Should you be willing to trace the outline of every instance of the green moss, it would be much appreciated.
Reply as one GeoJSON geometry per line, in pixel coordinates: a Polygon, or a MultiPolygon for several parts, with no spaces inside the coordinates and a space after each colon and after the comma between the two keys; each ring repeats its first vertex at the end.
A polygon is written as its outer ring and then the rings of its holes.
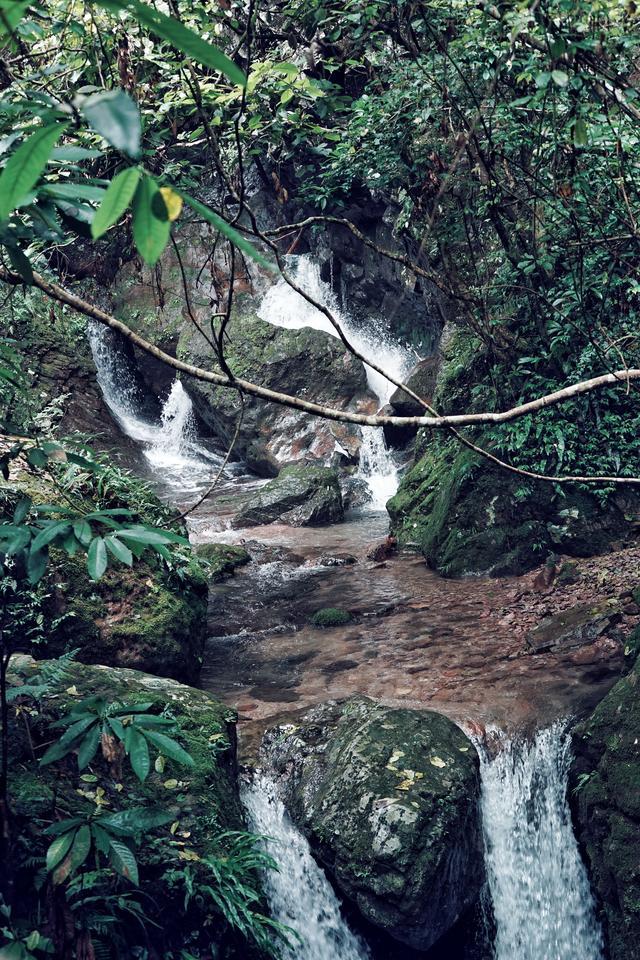
{"type": "Polygon", "coordinates": [[[309,618],[309,622],[314,626],[322,628],[327,628],[340,626],[353,622],[353,617],[348,611],[336,608],[324,608],[317,611],[309,618]]]}
{"type": "Polygon", "coordinates": [[[250,562],[251,558],[249,553],[241,546],[219,543],[209,543],[200,545],[196,549],[197,555],[205,564],[205,572],[208,579],[217,582],[233,574],[236,568],[250,562]]]}

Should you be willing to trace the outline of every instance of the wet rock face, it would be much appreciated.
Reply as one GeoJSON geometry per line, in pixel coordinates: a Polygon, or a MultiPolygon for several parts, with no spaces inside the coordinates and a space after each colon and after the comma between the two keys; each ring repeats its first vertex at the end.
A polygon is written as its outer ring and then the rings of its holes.
{"type": "MultiPolygon", "coordinates": [[[[435,389],[441,361],[438,356],[432,356],[418,363],[406,379],[406,385],[415,393],[429,403],[431,402],[435,389]]],[[[423,406],[401,388],[397,388],[392,395],[389,402],[396,416],[419,416],[424,415],[425,411],[423,406]]]]}
{"type": "Polygon", "coordinates": [[[591,643],[608,631],[610,627],[620,619],[620,611],[605,601],[594,605],[580,604],[545,619],[536,627],[529,631],[527,638],[528,647],[534,653],[568,650],[591,643]]]}
{"type": "Polygon", "coordinates": [[[233,524],[236,528],[249,527],[273,523],[277,521],[294,526],[314,526],[342,521],[344,515],[341,492],[337,472],[328,468],[311,465],[285,467],[276,478],[265,485],[241,510],[234,519],[233,524]]]}
{"type": "Polygon", "coordinates": [[[571,797],[578,838],[586,858],[592,882],[604,913],[606,933],[611,960],[630,960],[638,955],[640,930],[640,659],[634,669],[617,683],[588,719],[575,729],[573,744],[575,758],[571,773],[571,797]]]}
{"type": "Polygon", "coordinates": [[[459,728],[438,713],[388,708],[364,697],[340,703],[329,702],[309,712],[299,725],[283,725],[265,734],[264,748],[280,779],[285,802],[297,826],[307,835],[314,851],[332,875],[337,887],[356,904],[365,918],[399,942],[425,951],[438,941],[477,900],[484,878],[479,799],[479,763],[474,747],[459,728]]]}

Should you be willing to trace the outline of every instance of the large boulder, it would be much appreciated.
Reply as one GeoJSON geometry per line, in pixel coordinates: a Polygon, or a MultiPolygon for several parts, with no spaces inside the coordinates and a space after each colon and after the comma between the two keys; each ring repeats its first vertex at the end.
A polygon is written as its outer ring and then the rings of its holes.
{"type": "MultiPolygon", "coordinates": [[[[253,298],[238,298],[239,305],[229,326],[225,354],[230,369],[238,376],[276,391],[341,409],[353,411],[375,409],[375,401],[368,388],[363,364],[346,351],[337,339],[322,331],[306,328],[294,330],[274,326],[256,316],[253,298]]],[[[189,379],[184,383],[202,420],[227,445],[235,436],[241,409],[243,416],[233,452],[260,475],[275,476],[282,466],[301,460],[309,460],[332,465],[356,460],[361,440],[356,426],[323,421],[299,411],[247,396],[241,405],[236,391],[189,379]]],[[[189,325],[182,332],[178,345],[178,357],[206,369],[217,368],[211,345],[198,331],[189,325]]]]}
{"type": "MultiPolygon", "coordinates": [[[[430,404],[436,387],[441,360],[438,356],[434,355],[419,362],[409,374],[405,381],[406,385],[416,394],[430,404]]],[[[422,416],[425,412],[424,406],[419,403],[402,388],[397,388],[391,396],[389,402],[396,416],[422,416]]]]}
{"type": "Polygon", "coordinates": [[[246,503],[234,519],[233,525],[238,528],[269,524],[277,521],[295,526],[313,526],[340,522],[344,515],[340,485],[336,471],[326,467],[304,464],[283,468],[277,478],[268,482],[246,503]]]}
{"type": "Polygon", "coordinates": [[[365,918],[399,942],[426,951],[443,936],[477,900],[484,881],[483,852],[479,804],[479,762],[473,745],[456,725],[437,713],[388,708],[362,696],[342,703],[327,703],[309,712],[300,723],[281,726],[265,735],[265,753],[277,773],[287,808],[342,893],[355,903],[365,918]]]}
{"type": "Polygon", "coordinates": [[[587,861],[591,879],[604,914],[605,928],[611,960],[629,960],[637,956],[640,939],[640,658],[632,670],[615,685],[589,718],[576,727],[573,740],[575,758],[571,773],[571,795],[578,838],[587,861]]]}

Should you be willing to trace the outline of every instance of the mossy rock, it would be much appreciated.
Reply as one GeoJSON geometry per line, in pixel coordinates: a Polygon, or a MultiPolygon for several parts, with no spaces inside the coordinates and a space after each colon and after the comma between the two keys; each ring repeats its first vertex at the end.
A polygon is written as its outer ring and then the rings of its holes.
{"type": "Polygon", "coordinates": [[[297,526],[314,526],[338,522],[344,518],[344,512],[341,490],[337,471],[327,467],[311,464],[301,464],[284,467],[277,477],[266,484],[243,506],[232,522],[235,528],[249,527],[279,522],[297,526]]]}
{"type": "Polygon", "coordinates": [[[478,899],[484,882],[483,850],[479,803],[480,786],[478,754],[464,733],[447,718],[432,712],[389,708],[363,696],[340,703],[327,703],[313,709],[298,722],[274,728],[265,735],[264,750],[275,771],[291,816],[308,838],[314,852],[328,870],[340,892],[352,901],[367,920],[401,943],[419,950],[429,950],[478,899]]]}
{"type": "MultiPolygon", "coordinates": [[[[131,948],[143,937],[145,947],[160,955],[171,949],[178,952],[188,941],[196,948],[199,938],[220,957],[254,957],[252,950],[227,927],[214,905],[195,900],[185,907],[185,888],[179,878],[186,868],[195,877],[203,870],[202,857],[227,857],[230,847],[229,832],[246,829],[237,783],[235,713],[202,691],[137,671],[67,663],[61,673],[59,663],[34,661],[28,657],[13,657],[9,683],[27,692],[31,683],[45,685],[29,718],[30,733],[27,738],[23,721],[12,717],[10,798],[15,834],[22,839],[16,847],[16,869],[20,895],[20,909],[28,911],[36,895],[33,884],[27,885],[33,869],[30,863],[34,857],[43,856],[50,839],[43,835],[43,828],[61,817],[86,816],[95,812],[96,789],[103,791],[101,808],[108,813],[142,806],[169,811],[175,826],[172,833],[168,824],[140,837],[134,849],[140,872],[140,889],[150,921],[142,935],[136,920],[131,925],[131,948]],[[39,757],[45,744],[55,735],[50,726],[85,698],[95,696],[128,705],[148,703],[147,712],[171,716],[177,725],[172,735],[194,759],[193,767],[179,765],[167,758],[163,769],[154,769],[154,753],[151,758],[151,771],[143,784],[135,777],[125,757],[118,782],[99,749],[86,771],[90,778],[81,782],[75,754],[53,766],[40,766],[30,750],[33,745],[39,757]]],[[[242,879],[257,884],[257,877],[251,871],[242,879]]]]}
{"type": "Polygon", "coordinates": [[[199,544],[195,549],[199,559],[205,561],[204,568],[207,578],[214,582],[218,582],[233,574],[235,569],[250,562],[251,556],[242,546],[219,543],[199,544]]]}
{"type": "Polygon", "coordinates": [[[605,931],[611,960],[628,960],[636,956],[640,935],[640,660],[636,660],[634,668],[616,684],[591,715],[575,729],[573,741],[575,758],[571,772],[571,797],[579,842],[585,855],[591,879],[605,918],[605,931]]]}
{"type": "Polygon", "coordinates": [[[326,628],[335,627],[348,624],[353,622],[353,617],[348,611],[336,608],[324,608],[317,611],[309,618],[309,622],[314,626],[321,628],[326,628]]]}

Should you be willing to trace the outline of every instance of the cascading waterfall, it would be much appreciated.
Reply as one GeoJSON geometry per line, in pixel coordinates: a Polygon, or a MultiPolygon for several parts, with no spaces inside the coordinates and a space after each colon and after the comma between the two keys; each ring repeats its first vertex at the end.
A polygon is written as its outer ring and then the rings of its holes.
{"type": "Polygon", "coordinates": [[[603,960],[602,935],[596,919],[590,885],[574,836],[566,794],[571,752],[566,722],[559,721],[546,730],[540,731],[530,743],[506,742],[495,756],[490,756],[481,745],[482,807],[485,837],[485,857],[496,928],[494,951],[495,960],[603,960]]]}
{"type": "Polygon", "coordinates": [[[204,448],[198,441],[192,402],[179,380],[174,382],[161,410],[160,421],[153,422],[142,415],[143,400],[136,385],[134,372],[121,352],[114,348],[112,337],[100,324],[89,323],[88,336],[97,373],[97,379],[106,403],[123,432],[139,444],[155,475],[173,489],[183,494],[197,492],[213,478],[223,459],[204,448]]]}
{"type": "Polygon", "coordinates": [[[286,951],[287,960],[371,960],[366,946],[349,928],[341,914],[338,899],[323,871],[313,859],[307,842],[291,822],[272,782],[264,775],[257,775],[243,788],[242,797],[251,830],[269,839],[265,843],[266,849],[279,866],[279,872],[268,871],[263,879],[273,918],[296,931],[302,939],[286,951]]]}
{"type": "MultiPolygon", "coordinates": [[[[350,341],[363,356],[373,359],[398,380],[403,380],[416,361],[415,357],[399,345],[390,341],[388,333],[381,324],[371,324],[368,329],[359,328],[341,308],[337,297],[330,285],[321,279],[319,265],[307,254],[287,257],[287,266],[296,284],[317,302],[329,309],[350,341]]],[[[337,331],[325,315],[301,296],[282,279],[267,291],[258,311],[260,318],[274,325],[292,329],[309,328],[321,330],[337,338],[337,331]]],[[[398,470],[388,449],[381,428],[363,427],[359,472],[369,486],[372,508],[384,509],[386,502],[398,488],[398,470]]],[[[395,388],[388,379],[365,364],[369,386],[378,398],[379,408],[387,404],[395,388]]]]}

